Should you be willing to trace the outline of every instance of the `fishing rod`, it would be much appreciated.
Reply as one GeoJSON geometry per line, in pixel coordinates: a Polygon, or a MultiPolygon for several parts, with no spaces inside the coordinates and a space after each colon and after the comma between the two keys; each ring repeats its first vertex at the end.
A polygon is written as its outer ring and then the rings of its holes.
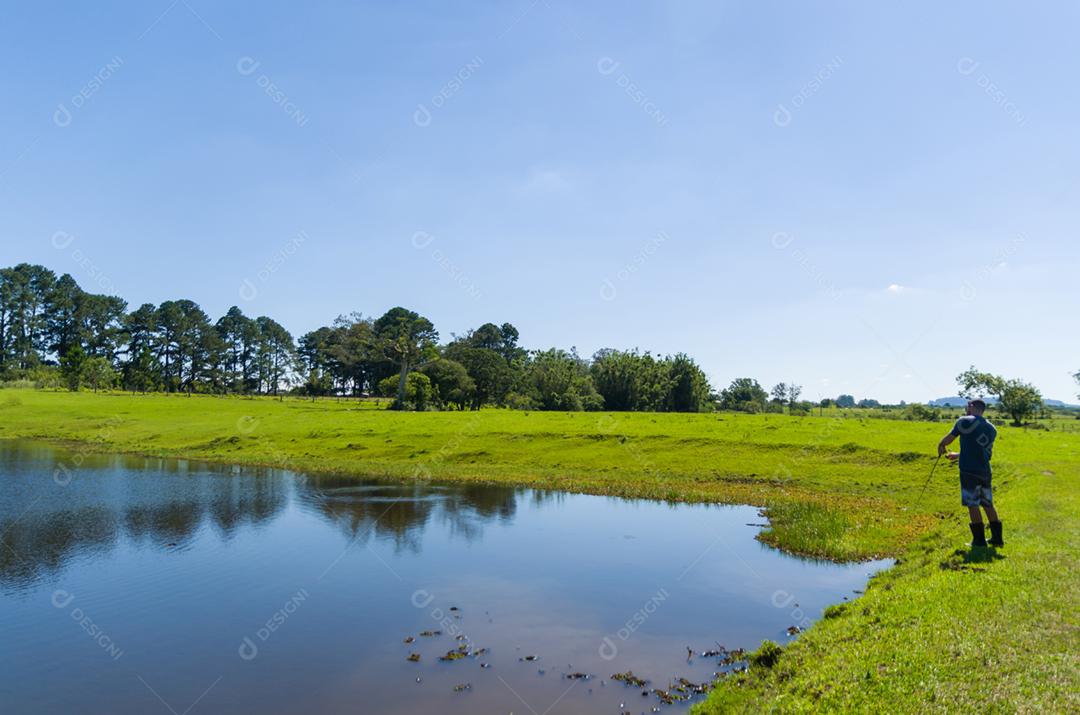
{"type": "Polygon", "coordinates": [[[924,484],[918,498],[917,503],[921,502],[923,496],[927,487],[932,480],[937,467],[940,461],[942,454],[939,454],[933,465],[932,469],[928,478],[924,484]]]}

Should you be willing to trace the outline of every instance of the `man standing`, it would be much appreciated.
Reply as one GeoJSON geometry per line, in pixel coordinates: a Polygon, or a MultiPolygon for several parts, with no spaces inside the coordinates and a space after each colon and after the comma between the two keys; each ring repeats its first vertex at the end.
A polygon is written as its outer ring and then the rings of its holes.
{"type": "Polygon", "coordinates": [[[949,452],[947,456],[952,461],[959,461],[962,504],[969,509],[971,533],[973,537],[972,547],[987,547],[980,507],[985,510],[991,531],[990,546],[1004,546],[1001,523],[992,501],[991,476],[991,462],[993,445],[997,435],[995,426],[983,417],[987,405],[982,399],[973,399],[967,403],[966,414],[958,419],[949,434],[942,438],[938,446],[938,456],[946,454],[946,449],[958,436],[960,440],[960,453],[949,452]]]}

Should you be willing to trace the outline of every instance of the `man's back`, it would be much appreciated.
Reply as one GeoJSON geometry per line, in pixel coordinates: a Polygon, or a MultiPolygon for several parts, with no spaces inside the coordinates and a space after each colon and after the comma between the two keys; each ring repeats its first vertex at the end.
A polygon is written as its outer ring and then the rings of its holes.
{"type": "Polygon", "coordinates": [[[993,424],[980,415],[966,415],[959,418],[953,427],[952,434],[959,436],[961,447],[959,461],[959,468],[961,472],[990,475],[991,471],[990,463],[994,441],[998,432],[993,424]]]}

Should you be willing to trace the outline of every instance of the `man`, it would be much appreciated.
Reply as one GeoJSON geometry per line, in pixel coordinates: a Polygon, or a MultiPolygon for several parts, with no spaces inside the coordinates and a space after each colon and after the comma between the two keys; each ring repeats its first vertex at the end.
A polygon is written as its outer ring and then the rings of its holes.
{"type": "Polygon", "coordinates": [[[949,434],[942,438],[938,446],[938,456],[946,454],[946,449],[958,436],[960,440],[960,453],[949,452],[947,456],[952,461],[959,462],[962,504],[969,508],[972,547],[986,547],[985,531],[979,507],[985,510],[991,531],[990,545],[999,547],[1004,546],[1001,523],[992,501],[991,478],[991,462],[993,444],[997,435],[995,426],[983,417],[987,405],[982,399],[973,399],[967,403],[966,414],[958,419],[949,434]]]}

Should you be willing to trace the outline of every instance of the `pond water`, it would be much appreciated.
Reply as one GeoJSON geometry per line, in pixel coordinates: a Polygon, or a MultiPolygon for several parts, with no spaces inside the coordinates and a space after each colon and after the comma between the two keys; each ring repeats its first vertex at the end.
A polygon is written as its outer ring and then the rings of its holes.
{"type": "Polygon", "coordinates": [[[0,700],[5,712],[183,714],[236,713],[558,713],[679,712],[685,708],[610,679],[625,670],[650,681],[646,689],[667,689],[681,678],[700,684],[727,667],[720,656],[701,657],[705,650],[755,648],[765,638],[788,643],[787,629],[817,620],[825,606],[854,596],[883,562],[842,565],[792,558],[754,540],[763,520],[752,507],[683,505],[501,487],[386,483],[136,457],[90,455],[29,443],[0,443],[0,700]],[[440,662],[452,650],[467,656],[440,662]]]}

